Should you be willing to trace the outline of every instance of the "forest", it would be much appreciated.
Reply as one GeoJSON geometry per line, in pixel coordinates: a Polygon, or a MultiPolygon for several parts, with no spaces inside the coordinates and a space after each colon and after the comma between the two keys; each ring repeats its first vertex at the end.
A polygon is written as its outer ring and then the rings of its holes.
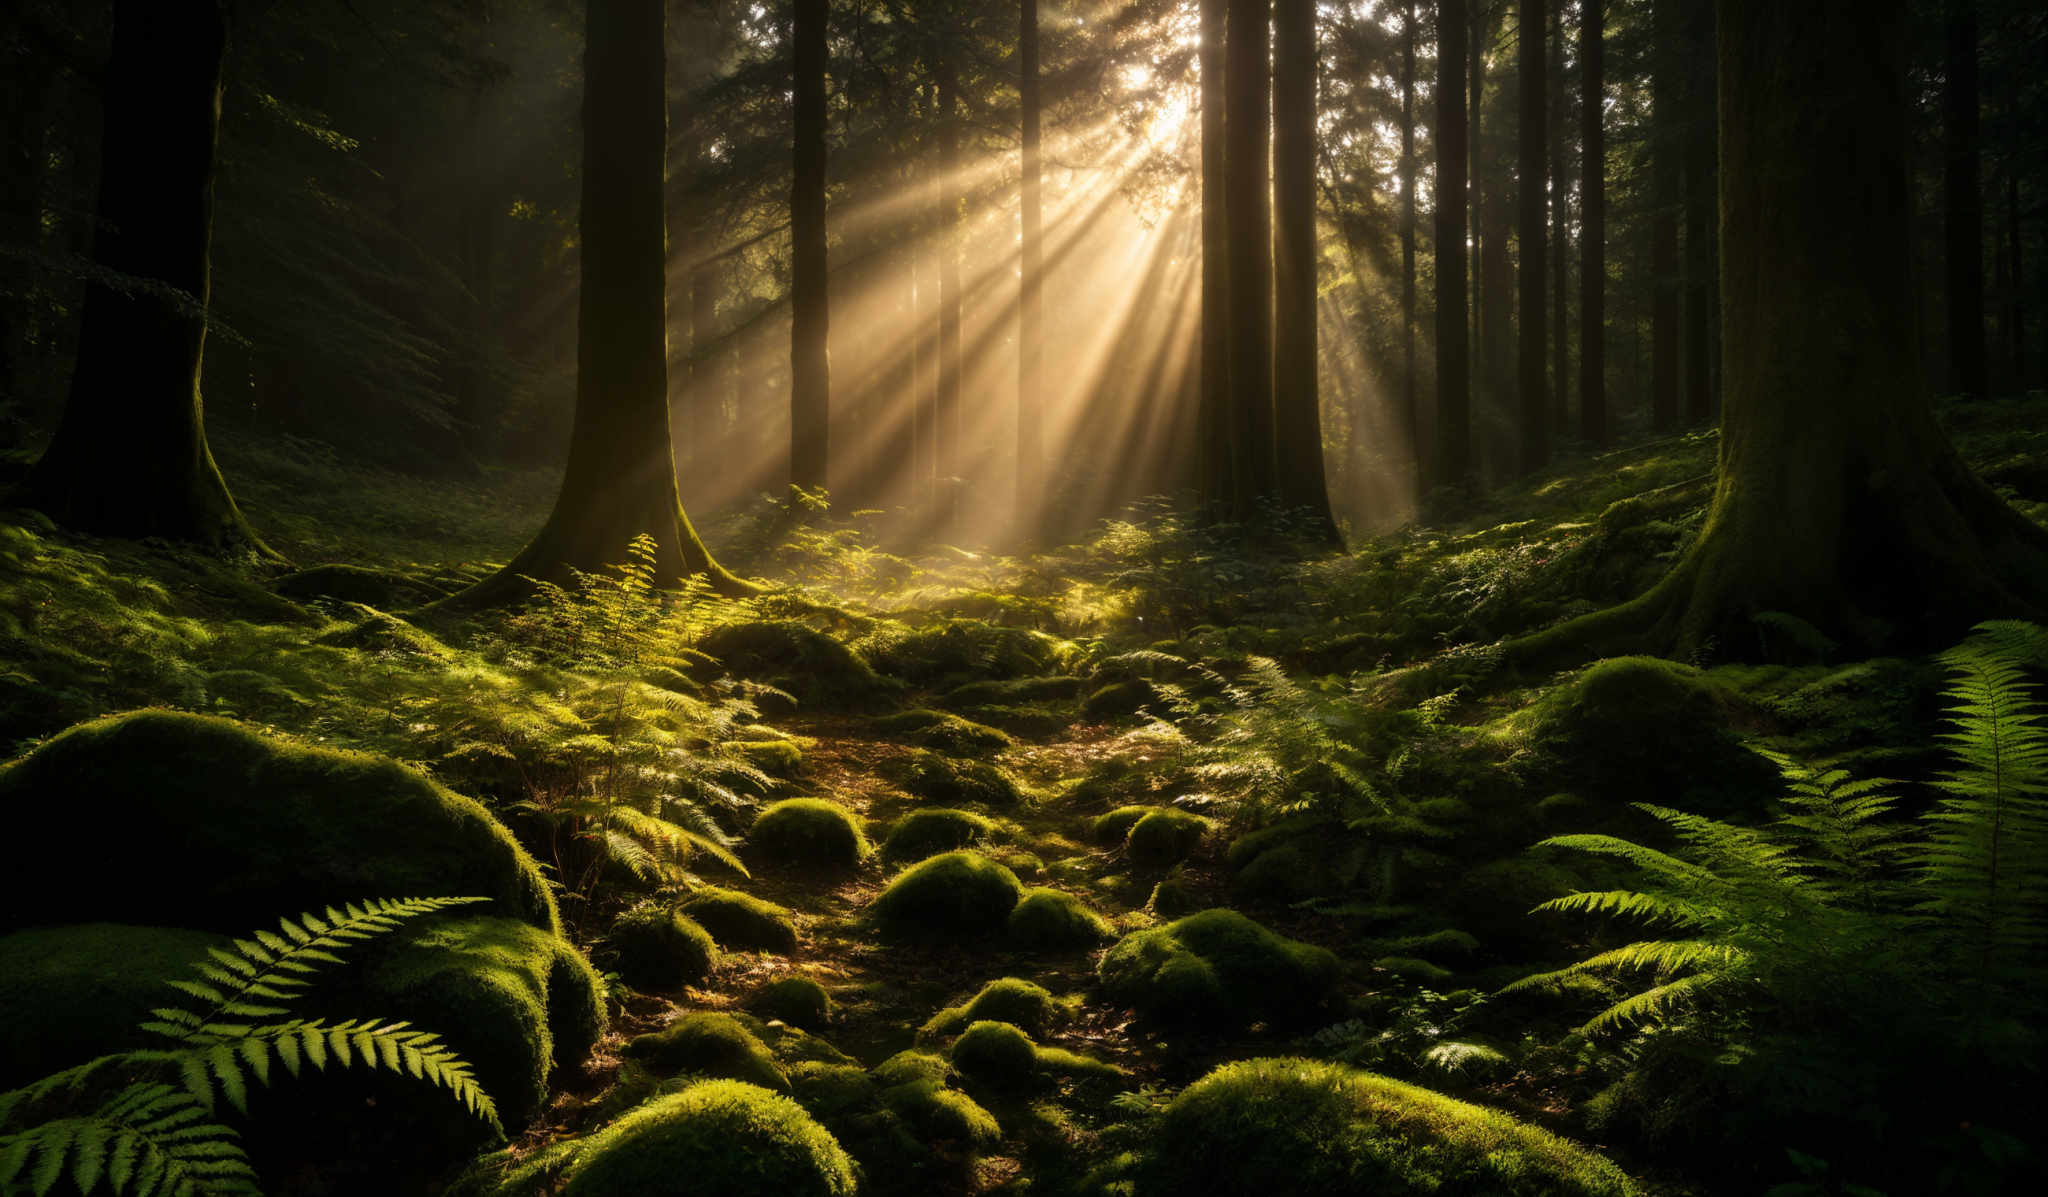
{"type": "Polygon", "coordinates": [[[594,1197],[1965,1197],[2048,1192],[2048,8],[2019,0],[12,0],[0,9],[0,754],[0,1195],[594,1197]]]}

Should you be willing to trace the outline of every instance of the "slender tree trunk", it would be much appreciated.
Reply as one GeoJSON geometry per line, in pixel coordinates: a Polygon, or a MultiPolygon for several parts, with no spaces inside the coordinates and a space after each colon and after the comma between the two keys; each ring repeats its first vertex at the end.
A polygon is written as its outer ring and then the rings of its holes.
{"type": "Polygon", "coordinates": [[[522,600],[531,593],[531,580],[567,581],[570,569],[593,573],[625,558],[628,542],[645,533],[656,541],[656,582],[670,586],[699,573],[722,593],[747,593],[755,588],[721,568],[705,549],[680,504],[673,458],[666,387],[664,0],[593,0],[587,5],[581,211],[581,282],[578,305],[577,399],[567,465],[552,515],[535,539],[497,574],[447,601],[454,607],[475,607],[522,600]]]}
{"type": "Polygon", "coordinates": [[[794,156],[791,201],[792,259],[791,282],[791,484],[806,489],[824,489],[828,482],[830,408],[829,291],[826,207],[826,144],[827,0],[795,0],[792,25],[794,92],[794,156]]]}
{"type": "Polygon", "coordinates": [[[1686,185],[1684,372],[1686,419],[1691,424],[1710,423],[1716,416],[1715,387],[1716,352],[1714,342],[1719,303],[1718,254],[1715,243],[1717,216],[1717,111],[1713,62],[1714,32],[1714,0],[1689,0],[1687,39],[1687,89],[1684,158],[1686,185]]]}
{"type": "Polygon", "coordinates": [[[1947,0],[1945,25],[1946,75],[1943,89],[1945,225],[1949,350],[1952,388],[1961,394],[1982,395],[1988,391],[1984,320],[1983,221],[1980,174],[1978,28],[1975,0],[1947,0]]]}
{"type": "Polygon", "coordinates": [[[959,438],[961,289],[958,232],[960,200],[958,170],[957,76],[950,60],[942,59],[936,70],[939,150],[939,220],[937,236],[939,271],[937,299],[938,311],[937,387],[934,417],[935,468],[940,479],[957,478],[961,466],[959,438]]]}
{"type": "Polygon", "coordinates": [[[1403,324],[1403,390],[1401,415],[1409,449],[1419,463],[1424,457],[1420,434],[1416,341],[1417,276],[1416,271],[1417,219],[1417,162],[1415,148],[1416,45],[1417,33],[1416,0],[1407,0],[1404,8],[1401,75],[1402,109],[1400,174],[1402,197],[1401,231],[1403,262],[1402,304],[1403,324]]]}
{"type": "Polygon", "coordinates": [[[1272,247],[1275,293],[1272,398],[1275,431],[1277,492],[1288,507],[1305,513],[1313,533],[1330,544],[1338,540],[1327,493],[1318,394],[1316,187],[1316,104],[1318,56],[1316,46],[1314,0],[1274,0],[1273,145],[1274,226],[1272,247]]]}
{"type": "Polygon", "coordinates": [[[2017,174],[2009,163],[2006,169],[2006,203],[2008,296],[2006,321],[2013,391],[2024,390],[2026,382],[2026,321],[2025,317],[2022,231],[2017,174]]]}
{"type": "Polygon", "coordinates": [[[1569,390],[1570,358],[1569,291],[1571,259],[1568,222],[1571,179],[1569,172],[1568,147],[1569,139],[1565,73],[1562,1],[1549,5],[1549,32],[1547,80],[1550,169],[1550,262],[1552,287],[1550,331],[1551,337],[1549,393],[1554,433],[1561,438],[1571,433],[1569,390]]]}
{"type": "Polygon", "coordinates": [[[1486,32],[1490,25],[1489,0],[1467,0],[1467,15],[1469,92],[1466,107],[1469,129],[1467,148],[1468,203],[1470,210],[1472,269],[1471,292],[1470,349],[1475,387],[1482,389],[1490,383],[1485,348],[1486,295],[1482,273],[1489,230],[1486,209],[1488,190],[1484,158],[1484,82],[1486,74],[1486,32]]]}
{"type": "Polygon", "coordinates": [[[1548,176],[1546,101],[1547,97],[1546,0],[1518,0],[1518,34],[1520,99],[1518,220],[1520,304],[1519,336],[1520,470],[1528,473],[1548,464],[1551,417],[1548,391],[1547,346],[1547,212],[1545,180],[1548,176]]]}
{"type": "Polygon", "coordinates": [[[1467,155],[1466,134],[1467,0],[1440,0],[1434,138],[1435,159],[1434,220],[1437,407],[1432,485],[1464,487],[1470,483],[1470,365],[1467,332],[1467,155]]]}
{"type": "Polygon", "coordinates": [[[1653,428],[1661,433],[1675,429],[1679,422],[1679,260],[1678,224],[1681,180],[1680,53],[1682,30],[1679,5],[1686,0],[1653,0],[1651,171],[1652,242],[1652,310],[1651,379],[1653,428]]]}
{"type": "Polygon", "coordinates": [[[1021,0],[1019,41],[1022,154],[1020,208],[1020,294],[1018,316],[1019,361],[1017,419],[1016,515],[1020,532],[1033,536],[1044,496],[1041,420],[1043,241],[1041,201],[1041,153],[1038,0],[1021,0]]]}
{"type": "Polygon", "coordinates": [[[1251,516],[1258,500],[1274,492],[1274,433],[1272,391],[1273,286],[1271,248],[1269,10],[1268,0],[1229,0],[1226,77],[1226,204],[1229,227],[1230,273],[1230,370],[1233,423],[1233,506],[1239,518],[1251,516]]]}
{"type": "Polygon", "coordinates": [[[1605,88],[1605,0],[1582,0],[1579,53],[1582,76],[1582,201],[1580,295],[1580,436],[1598,449],[1609,442],[1605,370],[1606,195],[1605,88]]]}
{"type": "Polygon", "coordinates": [[[1230,336],[1229,231],[1227,211],[1225,46],[1228,0],[1200,0],[1200,77],[1202,183],[1201,372],[1197,411],[1202,496],[1215,509],[1229,508],[1233,500],[1233,430],[1228,349],[1230,336]]]}

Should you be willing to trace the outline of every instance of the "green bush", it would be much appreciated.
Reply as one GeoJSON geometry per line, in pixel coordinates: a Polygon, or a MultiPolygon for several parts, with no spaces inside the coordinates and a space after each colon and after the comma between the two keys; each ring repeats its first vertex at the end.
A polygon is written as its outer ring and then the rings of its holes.
{"type": "Polygon", "coordinates": [[[376,894],[489,897],[493,913],[559,933],[555,905],[536,863],[482,806],[389,759],[302,745],[225,719],[149,709],[72,727],[0,771],[0,806],[16,843],[56,845],[76,841],[88,817],[93,868],[120,885],[80,885],[75,856],[60,852],[22,853],[0,876],[0,930],[44,924],[112,921],[133,915],[135,892],[149,893],[152,922],[237,934],[284,911],[314,910],[376,894]]]}
{"type": "Polygon", "coordinates": [[[784,1197],[850,1197],[857,1189],[853,1163],[836,1139],[790,1098],[730,1079],[699,1083],[629,1113],[588,1140],[570,1174],[564,1197],[758,1197],[769,1192],[784,1197]]]}
{"type": "Polygon", "coordinates": [[[686,1014],[659,1031],[638,1036],[627,1044],[625,1055],[667,1073],[689,1072],[730,1078],[777,1091],[788,1089],[788,1082],[770,1050],[748,1026],[731,1014],[715,1011],[700,1011],[686,1014]]]}
{"type": "Polygon", "coordinates": [[[1130,830],[1138,821],[1160,809],[1154,806],[1138,805],[1126,805],[1096,817],[1091,825],[1091,836],[1096,842],[1104,844],[1119,844],[1124,842],[1130,830]]]}
{"type": "Polygon", "coordinates": [[[705,634],[696,647],[734,676],[766,683],[789,694],[807,706],[840,707],[862,704],[891,688],[859,655],[835,638],[795,620],[764,620],[720,626],[705,634]]]}
{"type": "Polygon", "coordinates": [[[932,857],[904,871],[871,903],[871,914],[883,932],[900,937],[926,936],[981,937],[999,933],[1022,896],[1022,886],[1011,871],[974,852],[958,851],[932,857]]]}
{"type": "Polygon", "coordinates": [[[645,902],[620,913],[594,954],[600,964],[616,972],[627,985],[646,992],[663,993],[702,983],[719,963],[719,952],[709,931],[664,903],[645,902]]]}
{"type": "Polygon", "coordinates": [[[919,708],[901,712],[874,720],[870,725],[876,733],[953,755],[966,756],[986,755],[1011,746],[1016,742],[1006,733],[952,713],[919,708]]]}
{"type": "Polygon", "coordinates": [[[1086,949],[1094,947],[1113,937],[1114,933],[1107,921],[1080,899],[1059,890],[1041,887],[1027,890],[1007,918],[1011,942],[1026,948],[1046,950],[1086,949]]]}
{"type": "Polygon", "coordinates": [[[946,1037],[957,1033],[972,1021],[993,1020],[1013,1024],[1033,1034],[1044,1034],[1051,1024],[1056,1008],[1051,993],[1040,985],[1016,977],[1006,977],[988,983],[964,1004],[943,1009],[926,1022],[919,1032],[920,1039],[946,1037]]]}
{"type": "Polygon", "coordinates": [[[1600,1155],[1504,1114],[1380,1076],[1313,1060],[1277,1058],[1229,1063],[1188,1087],[1167,1106],[1137,1172],[1139,1196],[1264,1197],[1270,1193],[1335,1194],[1430,1194],[1441,1197],[1633,1197],[1641,1191],[1618,1167],[1600,1155]]]}
{"type": "Polygon", "coordinates": [[[1021,802],[1022,794],[1017,782],[1005,769],[986,762],[954,759],[925,750],[918,750],[906,761],[900,762],[888,771],[891,779],[917,798],[943,806],[979,805],[999,809],[1013,808],[1021,802]]]}
{"type": "Polygon", "coordinates": [[[1100,962],[1097,972],[1106,996],[1160,1021],[1228,1027],[1259,1021],[1294,1021],[1314,1012],[1327,1002],[1339,974],[1337,958],[1324,949],[1284,938],[1238,912],[1216,908],[1125,937],[1100,962]]]}
{"type": "Polygon", "coordinates": [[[907,814],[892,827],[882,846],[883,860],[893,864],[905,863],[985,842],[994,836],[997,827],[989,818],[970,812],[937,807],[917,809],[907,814]]]}
{"type": "Polygon", "coordinates": [[[1163,868],[1180,863],[1193,854],[1210,827],[1210,821],[1190,812],[1174,808],[1161,808],[1149,812],[1131,826],[1126,837],[1126,850],[1132,862],[1144,867],[1163,868]]]}
{"type": "Polygon", "coordinates": [[[787,976],[770,982],[756,993],[751,1003],[752,1009],[761,1017],[781,1021],[806,1030],[815,1030],[828,1024],[832,1016],[833,1006],[830,996],[823,986],[807,977],[787,976]]]}
{"type": "Polygon", "coordinates": [[[777,802],[760,813],[747,836],[750,849],[764,859],[775,863],[846,869],[857,867],[873,850],[856,816],[834,803],[818,798],[795,798],[777,802]]]}
{"type": "Polygon", "coordinates": [[[1018,1088],[1029,1082],[1036,1073],[1038,1048],[1030,1037],[1018,1027],[1005,1022],[985,1020],[970,1024],[952,1046],[951,1057],[954,1067],[974,1081],[998,1088],[1018,1088]]]}
{"type": "Polygon", "coordinates": [[[679,912],[708,931],[721,948],[729,950],[756,950],[788,954],[797,948],[797,932],[788,910],[781,906],[738,891],[708,886],[695,891],[679,907],[679,912]]]}

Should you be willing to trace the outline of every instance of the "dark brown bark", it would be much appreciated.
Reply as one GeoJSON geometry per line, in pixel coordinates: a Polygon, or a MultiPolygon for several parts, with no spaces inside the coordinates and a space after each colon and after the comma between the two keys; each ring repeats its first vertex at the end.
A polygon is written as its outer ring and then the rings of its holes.
{"type": "Polygon", "coordinates": [[[829,301],[826,200],[826,144],[827,0],[794,0],[792,28],[794,92],[793,177],[791,197],[791,436],[790,483],[808,489],[822,489],[828,485],[830,408],[829,301]]]}
{"type": "Polygon", "coordinates": [[[1202,179],[1201,238],[1201,370],[1197,409],[1200,494],[1215,508],[1229,507],[1234,492],[1229,362],[1229,256],[1225,127],[1225,36],[1228,0],[1200,0],[1200,82],[1202,179]]]}
{"type": "Polygon", "coordinates": [[[1470,373],[1467,313],[1467,155],[1466,134],[1467,0],[1440,0],[1434,137],[1435,159],[1434,221],[1437,402],[1436,406],[1432,485],[1463,487],[1470,482],[1470,373]]]}
{"type": "Polygon", "coordinates": [[[1660,432],[1674,430],[1679,424],[1679,326],[1680,271],[1678,231],[1682,176],[1681,159],[1680,49],[1682,32],[1679,6],[1685,0],[1653,0],[1651,171],[1652,251],[1651,415],[1653,428],[1660,432]]]}
{"type": "Polygon", "coordinates": [[[1582,73],[1582,197],[1580,290],[1580,437],[1598,449],[1609,441],[1605,371],[1606,194],[1605,87],[1605,0],[1583,0],[1578,46],[1582,73]]]}
{"type": "Polygon", "coordinates": [[[1548,463],[1552,414],[1548,395],[1547,342],[1547,210],[1545,181],[1548,176],[1546,103],[1547,99],[1546,0],[1518,0],[1518,32],[1520,112],[1518,147],[1518,213],[1520,312],[1518,334],[1519,470],[1530,473],[1548,463]]]}
{"type": "Polygon", "coordinates": [[[1949,351],[1952,389],[1962,394],[1984,395],[1988,388],[1984,319],[1983,223],[1980,171],[1978,26],[1975,0],[1947,0],[1945,26],[1945,79],[1943,88],[1945,236],[1949,351]]]}
{"type": "Polygon", "coordinates": [[[1410,452],[1421,462],[1425,457],[1420,440],[1420,429],[1416,343],[1417,276],[1416,271],[1418,165],[1415,150],[1415,108],[1417,27],[1416,0],[1406,0],[1403,20],[1401,82],[1402,106],[1400,175],[1402,196],[1401,232],[1403,265],[1402,302],[1403,326],[1403,393],[1400,413],[1410,452]]]}
{"type": "Polygon", "coordinates": [[[1028,536],[1035,530],[1044,496],[1042,435],[1040,425],[1040,379],[1043,353],[1042,332],[1043,255],[1038,0],[1021,0],[1019,40],[1021,133],[1020,244],[1020,290],[1018,316],[1019,363],[1017,413],[1016,513],[1019,529],[1028,536]]]}
{"type": "Polygon", "coordinates": [[[1326,487],[1318,393],[1316,185],[1316,115],[1317,61],[1314,0],[1274,0],[1273,145],[1274,222],[1272,249],[1274,287],[1272,407],[1274,413],[1276,492],[1287,507],[1304,514],[1310,532],[1332,544],[1338,539],[1326,487]]]}
{"type": "Polygon", "coordinates": [[[2022,231],[2017,174],[2009,164],[2006,171],[2006,291],[2007,299],[2005,320],[2007,345],[2012,374],[2012,390],[2024,389],[2026,381],[2026,321],[2025,317],[2022,231]]]}
{"type": "Polygon", "coordinates": [[[960,467],[958,437],[960,389],[960,353],[961,292],[958,235],[959,212],[957,78],[952,62],[942,58],[935,70],[938,105],[938,218],[936,241],[938,260],[937,306],[938,310],[937,385],[934,412],[934,453],[936,474],[943,479],[957,478],[960,467]]]}
{"type": "Polygon", "coordinates": [[[1228,351],[1231,388],[1234,513],[1250,517],[1258,500],[1274,493],[1274,437],[1272,391],[1272,279],[1271,248],[1269,11],[1268,0],[1229,0],[1226,52],[1226,202],[1230,264],[1230,338],[1228,351]]]}
{"type": "Polygon", "coordinates": [[[1548,14],[1549,30],[1547,81],[1550,167],[1550,248],[1548,257],[1552,290],[1549,328],[1551,336],[1549,394],[1554,433],[1561,438],[1571,433],[1569,393],[1570,356],[1569,293],[1571,259],[1568,223],[1571,182],[1569,165],[1563,17],[1561,3],[1551,3],[1548,14]]]}
{"type": "Polygon", "coordinates": [[[269,554],[239,512],[209,451],[199,387],[207,317],[212,195],[228,28],[218,0],[116,0],[110,57],[102,86],[103,141],[92,260],[121,283],[89,282],[70,393],[54,438],[14,498],[66,526],[90,533],[128,537],[159,536],[217,548],[245,547],[269,554]]]}
{"type": "Polygon", "coordinates": [[[1715,385],[1717,353],[1714,342],[1719,303],[1718,253],[1716,248],[1717,198],[1716,106],[1713,51],[1714,41],[1714,0],[1689,0],[1686,57],[1688,63],[1684,160],[1686,196],[1684,334],[1684,385],[1686,422],[1693,424],[1710,423],[1716,416],[1715,385]]]}

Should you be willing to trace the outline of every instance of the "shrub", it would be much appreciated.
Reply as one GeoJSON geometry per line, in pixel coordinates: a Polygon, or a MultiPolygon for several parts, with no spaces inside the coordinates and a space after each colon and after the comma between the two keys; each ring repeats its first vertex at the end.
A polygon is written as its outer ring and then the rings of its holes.
{"type": "Polygon", "coordinates": [[[771,981],[755,995],[750,1005],[760,1017],[778,1020],[806,1030],[815,1030],[829,1023],[833,1010],[831,998],[822,985],[806,977],[788,976],[771,981]]]}
{"type": "Polygon", "coordinates": [[[1634,1197],[1641,1190],[1605,1157],[1506,1115],[1376,1075],[1307,1059],[1269,1058],[1227,1064],[1190,1086],[1168,1105],[1138,1173],[1137,1192],[1145,1197],[1199,1193],[1222,1197],[1262,1197],[1269,1193],[1428,1193],[1440,1197],[1634,1197]]]}
{"type": "Polygon", "coordinates": [[[903,739],[920,746],[955,755],[968,756],[985,755],[1013,745],[1015,741],[1006,733],[955,714],[919,708],[873,720],[871,727],[878,734],[903,739]]]}
{"type": "Polygon", "coordinates": [[[1130,827],[1126,840],[1126,849],[1131,862],[1145,867],[1162,868],[1177,864],[1191,856],[1210,827],[1209,821],[1190,812],[1174,808],[1161,808],[1149,812],[1130,827]]]}
{"type": "Polygon", "coordinates": [[[873,903],[870,912],[883,931],[901,937],[931,935],[961,937],[998,934],[1022,896],[1022,886],[1011,871],[974,852],[957,851],[930,858],[901,873],[873,903]]]}
{"type": "Polygon", "coordinates": [[[797,1197],[848,1197],[857,1190],[853,1163],[834,1137],[791,1099],[739,1081],[717,1080],[700,1083],[631,1112],[589,1139],[570,1174],[564,1197],[754,1197],[765,1192],[797,1197]]]}
{"type": "Polygon", "coordinates": [[[1097,842],[1105,844],[1118,844],[1124,842],[1130,830],[1137,822],[1160,808],[1152,806],[1130,805],[1117,808],[1095,818],[1091,826],[1091,835],[1097,842]]]}
{"type": "Polygon", "coordinates": [[[926,1022],[919,1032],[920,1038],[951,1036],[973,1021],[994,1020],[1016,1025],[1033,1034],[1043,1034],[1049,1026],[1056,1009],[1051,993],[1040,985],[1014,977],[1006,977],[988,983],[969,1000],[961,1005],[943,1009],[926,1022]]]}
{"type": "Polygon", "coordinates": [[[797,945],[797,933],[788,909],[738,891],[708,886],[695,891],[679,908],[681,914],[702,926],[722,948],[766,951],[786,954],[794,951],[797,945]]]}
{"type": "Polygon", "coordinates": [[[1078,898],[1058,890],[1047,888],[1033,888],[1025,892],[1008,917],[1008,926],[1012,941],[1022,947],[1049,950],[1092,948],[1113,937],[1114,933],[1107,921],[1078,898]]]}
{"type": "Polygon", "coordinates": [[[988,818],[974,813],[946,808],[925,808],[911,811],[892,827],[882,846],[883,859],[891,863],[905,863],[984,842],[993,837],[997,827],[988,818]]]}
{"type": "Polygon", "coordinates": [[[864,703],[891,687],[858,655],[835,638],[795,620],[764,620],[720,626],[707,633],[696,646],[734,676],[767,683],[814,707],[839,707],[864,703]]]}
{"type": "Polygon", "coordinates": [[[1313,1012],[1327,1000],[1338,976],[1338,961],[1329,951],[1282,937],[1236,911],[1217,909],[1195,914],[1166,925],[1127,936],[1106,954],[1097,968],[1106,995],[1158,1020],[1229,1027],[1261,1020],[1293,1020],[1313,1012]]]}
{"type": "Polygon", "coordinates": [[[712,937],[706,929],[667,905],[646,901],[621,913],[594,954],[599,963],[615,971],[626,984],[638,990],[657,993],[670,992],[687,985],[702,984],[719,962],[719,953],[712,937]]]}
{"type": "Polygon", "coordinates": [[[1037,1067],[1037,1047],[1029,1036],[1019,1028],[1006,1022],[983,1020],[970,1024],[952,1046],[951,1058],[954,1066],[964,1075],[978,1082],[1000,1088],[1019,1088],[1033,1078],[1037,1067]]]}
{"type": "Polygon", "coordinates": [[[663,1072],[692,1072],[738,1080],[770,1089],[786,1090],[789,1083],[768,1048],[754,1032],[732,1014],[714,1011],[700,1011],[684,1015],[661,1030],[636,1037],[627,1045],[625,1054],[663,1072]]]}
{"type": "Polygon", "coordinates": [[[855,868],[873,852],[856,816],[830,801],[814,798],[794,798],[775,803],[760,813],[748,835],[749,847],[760,856],[776,863],[847,869],[855,868]]]}
{"type": "Polygon", "coordinates": [[[1022,798],[1018,783],[1006,770],[987,762],[958,760],[919,749],[909,760],[895,766],[892,779],[917,798],[944,806],[981,805],[1005,810],[1018,805],[1022,798]]]}

